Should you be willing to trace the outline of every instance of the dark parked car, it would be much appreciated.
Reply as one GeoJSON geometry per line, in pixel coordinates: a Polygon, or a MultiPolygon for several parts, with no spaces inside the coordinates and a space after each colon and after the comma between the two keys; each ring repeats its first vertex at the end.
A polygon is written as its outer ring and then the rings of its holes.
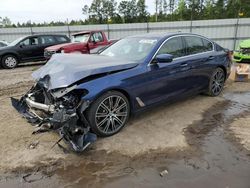
{"type": "Polygon", "coordinates": [[[45,35],[35,35],[24,37],[22,37],[14,41],[7,46],[5,47],[0,48],[0,61],[3,68],[8,68],[6,69],[15,68],[19,63],[35,61],[40,61],[45,60],[44,55],[44,49],[50,46],[57,44],[67,43],[71,40],[67,37],[68,36],[62,35],[43,34],[45,35]]]}
{"type": "Polygon", "coordinates": [[[122,39],[106,49],[98,55],[55,54],[49,62],[34,73],[33,76],[38,82],[19,101],[12,99],[13,106],[31,122],[39,123],[43,131],[45,128],[58,130],[63,138],[70,143],[74,150],[81,151],[85,149],[95,138],[95,134],[99,136],[110,136],[119,132],[124,126],[128,120],[130,115],[148,108],[156,104],[173,101],[188,96],[202,93],[206,93],[211,96],[217,96],[222,92],[225,81],[229,77],[231,63],[230,54],[216,43],[200,35],[175,33],[177,34],[146,34],[137,36],[133,36],[122,39]],[[43,115],[39,115],[33,110],[42,111],[43,115]]]}
{"type": "Polygon", "coordinates": [[[4,41],[0,41],[0,48],[3,47],[7,46],[8,44],[8,43],[4,41]]]}

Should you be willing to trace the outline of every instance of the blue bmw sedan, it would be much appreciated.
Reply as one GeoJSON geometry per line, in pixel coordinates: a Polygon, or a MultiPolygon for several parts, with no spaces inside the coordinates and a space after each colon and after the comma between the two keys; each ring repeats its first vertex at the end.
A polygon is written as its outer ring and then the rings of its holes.
{"type": "Polygon", "coordinates": [[[60,134],[72,147],[75,151],[83,151],[97,136],[110,136],[119,132],[125,125],[131,114],[151,107],[156,104],[160,104],[176,100],[187,96],[204,93],[210,96],[217,96],[222,92],[225,81],[230,73],[231,60],[229,52],[214,42],[200,35],[179,33],[173,33],[169,34],[146,34],[128,37],[121,40],[112,45],[97,55],[59,54],[55,54],[48,63],[32,74],[37,83],[19,100],[12,99],[13,106],[32,123],[37,125],[42,129],[50,129],[57,130],[60,134]]]}

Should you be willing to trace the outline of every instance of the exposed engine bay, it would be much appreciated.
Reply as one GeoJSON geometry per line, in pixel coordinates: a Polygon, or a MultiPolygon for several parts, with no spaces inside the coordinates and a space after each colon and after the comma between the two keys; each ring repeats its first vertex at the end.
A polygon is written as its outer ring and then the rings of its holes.
{"type": "Polygon", "coordinates": [[[33,72],[31,76],[35,79],[36,83],[20,100],[12,98],[12,105],[31,123],[36,127],[34,134],[47,131],[54,130],[58,132],[61,136],[60,140],[64,139],[72,147],[74,151],[83,151],[88,145],[96,140],[96,134],[91,133],[89,123],[85,115],[85,113],[91,102],[82,98],[87,95],[89,91],[78,86],[80,85],[99,78],[136,67],[138,63],[131,61],[122,61],[118,59],[99,55],[65,54],[55,54],[46,64],[39,69],[33,72]]]}
{"type": "Polygon", "coordinates": [[[20,113],[37,129],[32,133],[35,134],[53,130],[58,132],[61,137],[59,141],[64,140],[75,151],[80,152],[86,149],[90,144],[96,140],[96,135],[90,131],[89,123],[85,117],[84,112],[87,108],[89,106],[89,102],[81,99],[81,96],[85,95],[87,91],[85,90],[79,90],[75,89],[76,85],[69,88],[52,90],[48,91],[44,85],[43,79],[42,81],[36,83],[23,97],[19,100],[12,98],[12,104],[16,109],[20,113]]]}

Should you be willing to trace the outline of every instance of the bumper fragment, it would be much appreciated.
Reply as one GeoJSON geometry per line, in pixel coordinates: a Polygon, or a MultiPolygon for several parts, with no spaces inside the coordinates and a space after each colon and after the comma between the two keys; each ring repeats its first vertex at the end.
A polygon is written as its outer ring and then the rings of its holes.
{"type": "Polygon", "coordinates": [[[68,145],[76,152],[80,152],[84,151],[87,147],[97,139],[96,135],[90,132],[89,126],[83,125],[79,123],[79,119],[87,119],[84,117],[79,117],[78,112],[77,114],[77,109],[70,110],[64,109],[55,109],[54,105],[49,105],[43,104],[36,102],[29,98],[26,93],[20,100],[11,97],[11,102],[13,107],[31,124],[36,126],[37,130],[32,133],[38,133],[48,131],[54,131],[58,132],[60,136],[66,143],[68,145]],[[36,110],[44,111],[48,116],[44,117],[41,116],[36,113],[36,110]]]}

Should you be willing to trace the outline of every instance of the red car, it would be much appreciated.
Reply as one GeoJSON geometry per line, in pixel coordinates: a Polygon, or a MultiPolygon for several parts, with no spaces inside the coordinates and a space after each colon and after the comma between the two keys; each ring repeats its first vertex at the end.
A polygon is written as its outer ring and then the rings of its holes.
{"type": "Polygon", "coordinates": [[[110,41],[107,38],[104,32],[102,31],[83,31],[85,32],[81,32],[73,34],[72,42],[58,45],[51,46],[45,49],[44,51],[44,55],[46,59],[49,59],[53,54],[58,53],[80,53],[85,54],[96,53],[101,49],[109,45],[114,42],[116,42],[114,40],[110,41]]]}

